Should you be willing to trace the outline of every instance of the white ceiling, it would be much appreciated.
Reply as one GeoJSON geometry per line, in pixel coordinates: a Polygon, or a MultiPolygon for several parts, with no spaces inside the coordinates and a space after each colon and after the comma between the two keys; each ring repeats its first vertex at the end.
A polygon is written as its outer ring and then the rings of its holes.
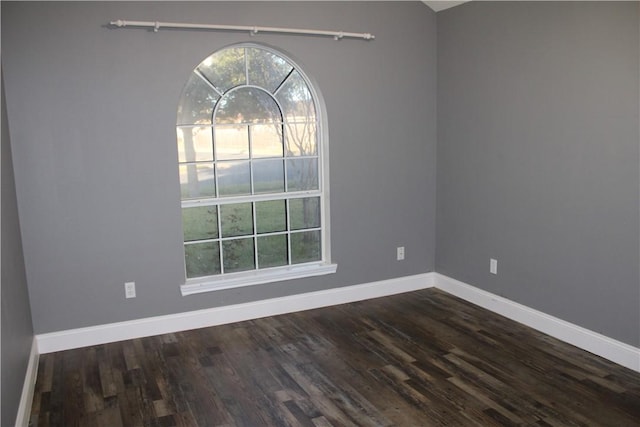
{"type": "Polygon", "coordinates": [[[427,4],[430,8],[437,12],[445,9],[459,5],[466,2],[471,0],[459,1],[451,0],[429,1],[421,0],[424,2],[423,3],[427,4]]]}

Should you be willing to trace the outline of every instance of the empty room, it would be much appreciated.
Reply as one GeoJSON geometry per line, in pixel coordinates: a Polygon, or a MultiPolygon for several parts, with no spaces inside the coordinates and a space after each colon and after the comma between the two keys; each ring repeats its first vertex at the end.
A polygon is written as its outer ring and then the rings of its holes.
{"type": "Polygon", "coordinates": [[[633,1],[473,1],[465,2],[391,1],[1,1],[2,95],[2,183],[1,426],[506,426],[640,426],[640,3],[633,1]]]}

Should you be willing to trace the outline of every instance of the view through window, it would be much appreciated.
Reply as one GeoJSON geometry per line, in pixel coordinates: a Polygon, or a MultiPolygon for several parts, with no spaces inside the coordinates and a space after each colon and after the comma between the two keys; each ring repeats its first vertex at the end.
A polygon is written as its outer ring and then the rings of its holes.
{"type": "Polygon", "coordinates": [[[186,278],[191,279],[205,277],[227,277],[236,273],[290,268],[298,265],[323,263],[327,254],[325,232],[321,131],[317,101],[309,81],[296,66],[282,55],[263,46],[241,45],[217,51],[199,64],[188,79],[179,103],[177,122],[177,137],[182,206],[186,278]]]}

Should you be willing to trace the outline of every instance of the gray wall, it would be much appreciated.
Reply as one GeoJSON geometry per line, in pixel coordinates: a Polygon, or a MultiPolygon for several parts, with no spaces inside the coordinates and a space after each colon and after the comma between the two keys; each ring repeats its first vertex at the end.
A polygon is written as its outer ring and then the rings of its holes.
{"type": "Polygon", "coordinates": [[[637,2],[495,2],[470,3],[438,14],[438,142],[436,271],[635,346],[640,345],[639,202],[639,18],[637,2]],[[489,274],[489,257],[498,258],[498,276],[489,274]]]}
{"type": "Polygon", "coordinates": [[[40,333],[231,304],[424,273],[434,269],[435,233],[436,49],[435,14],[421,2],[313,3],[126,2],[16,3],[2,1],[2,47],[9,121],[12,131],[16,185],[23,229],[23,241],[35,331],[40,333]],[[318,82],[328,108],[330,147],[332,256],[339,270],[333,275],[184,297],[178,291],[183,279],[180,208],[175,131],[176,106],[184,83],[194,66],[216,49],[240,41],[262,42],[280,48],[299,60],[306,72],[318,82]],[[174,21],[319,28],[375,33],[375,42],[275,35],[250,36],[245,33],[108,29],[105,24],[114,19],[174,21]],[[138,298],[125,301],[123,282],[136,281],[138,298]],[[395,247],[406,246],[406,261],[395,262],[395,247]]]}
{"type": "Polygon", "coordinates": [[[2,2],[2,49],[20,219],[35,331],[40,333],[217,306],[436,271],[636,346],[640,343],[638,91],[638,4],[629,2],[548,3],[474,2],[439,13],[437,57],[435,14],[419,2],[325,3],[149,3],[24,3],[2,2]],[[297,58],[322,89],[329,117],[333,259],[340,266],[334,275],[181,298],[178,287],[183,280],[179,199],[174,133],[175,107],[187,75],[199,61],[218,48],[240,41],[257,41],[277,47],[297,58]],[[375,33],[375,42],[236,33],[110,29],[104,24],[117,18],[322,28],[375,33]],[[438,104],[438,140],[437,239],[435,175],[436,91],[438,104]],[[138,299],[124,300],[123,282],[137,282],[138,299]],[[407,247],[407,261],[395,262],[395,246],[407,247]],[[489,257],[499,259],[499,275],[488,274],[489,257]]]}
{"type": "Polygon", "coordinates": [[[0,426],[11,426],[15,423],[33,339],[33,331],[25,271],[15,190],[9,131],[7,124],[6,107],[4,93],[4,85],[2,82],[1,113],[1,206],[1,283],[0,297],[1,301],[1,352],[0,356],[1,388],[0,393],[1,397],[0,426]]]}

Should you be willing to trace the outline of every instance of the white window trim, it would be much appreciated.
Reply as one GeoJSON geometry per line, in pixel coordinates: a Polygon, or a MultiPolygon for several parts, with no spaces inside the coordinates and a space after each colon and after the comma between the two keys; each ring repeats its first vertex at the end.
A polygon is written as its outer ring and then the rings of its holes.
{"type": "Polygon", "coordinates": [[[298,264],[289,266],[272,268],[263,270],[254,270],[236,273],[228,273],[221,277],[215,276],[207,276],[198,278],[190,279],[183,285],[180,288],[182,296],[234,288],[252,286],[262,284],[294,279],[317,276],[335,273],[337,269],[337,264],[332,264],[319,262],[319,263],[298,264]]]}
{"type": "MultiPolygon", "coordinates": [[[[254,43],[237,43],[232,47],[253,47],[266,50],[284,58],[291,63],[305,81],[312,96],[316,101],[315,105],[318,125],[318,155],[319,190],[308,193],[320,193],[321,209],[322,261],[253,270],[187,279],[185,258],[183,257],[185,276],[185,283],[180,286],[182,296],[227,289],[238,288],[289,280],[332,274],[337,271],[337,264],[331,262],[330,204],[328,124],[326,116],[326,105],[322,96],[316,89],[318,84],[304,72],[298,61],[279,49],[272,48],[266,45],[254,43]]],[[[185,201],[181,202],[190,205],[192,201],[185,201]]],[[[202,203],[193,200],[195,206],[202,203]]],[[[295,198],[297,192],[289,193],[295,198]]],[[[299,192],[301,196],[306,192],[299,192]]]]}

